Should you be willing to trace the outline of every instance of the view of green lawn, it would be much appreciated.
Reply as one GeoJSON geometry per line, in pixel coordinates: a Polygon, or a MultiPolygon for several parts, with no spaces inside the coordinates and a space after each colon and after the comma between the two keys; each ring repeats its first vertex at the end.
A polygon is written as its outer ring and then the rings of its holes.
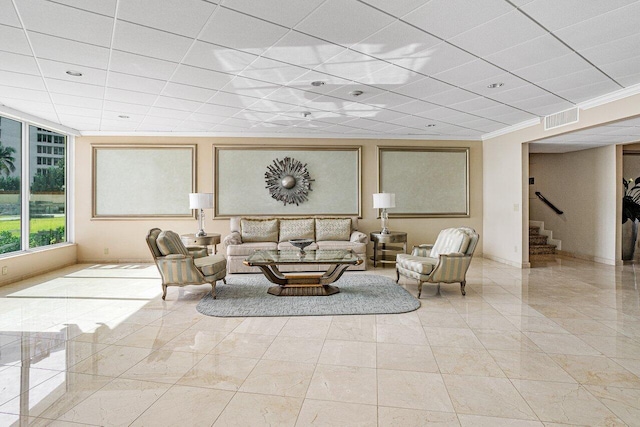
{"type": "MultiPolygon", "coordinates": [[[[31,219],[30,224],[30,233],[36,233],[43,230],[51,230],[65,226],[65,216],[60,217],[38,218],[31,219]]],[[[0,232],[4,231],[8,231],[15,235],[19,235],[20,225],[20,220],[14,220],[0,221],[0,232]]]]}

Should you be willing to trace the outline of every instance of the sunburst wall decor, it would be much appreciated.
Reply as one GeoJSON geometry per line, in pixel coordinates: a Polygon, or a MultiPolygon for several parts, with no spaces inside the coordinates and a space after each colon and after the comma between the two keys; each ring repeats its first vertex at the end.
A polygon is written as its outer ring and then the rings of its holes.
{"type": "Polygon", "coordinates": [[[298,205],[308,200],[308,195],[311,190],[311,184],[314,180],[310,178],[309,172],[307,168],[307,164],[303,164],[299,161],[290,157],[286,157],[282,160],[275,159],[272,165],[269,165],[265,174],[266,187],[269,191],[272,198],[283,202],[285,206],[294,203],[298,205]]]}

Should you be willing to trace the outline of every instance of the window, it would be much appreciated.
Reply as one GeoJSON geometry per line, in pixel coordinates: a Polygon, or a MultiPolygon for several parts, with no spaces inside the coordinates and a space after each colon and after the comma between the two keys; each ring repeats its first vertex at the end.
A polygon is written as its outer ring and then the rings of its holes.
{"type": "MultiPolygon", "coordinates": [[[[67,230],[66,221],[66,175],[65,158],[39,157],[31,157],[30,168],[34,173],[30,174],[29,220],[30,234],[29,247],[38,247],[66,241],[67,230]],[[46,168],[37,168],[37,165],[48,165],[46,168]]],[[[66,143],[66,136],[40,128],[29,126],[30,147],[36,147],[40,135],[49,142],[66,143]]],[[[54,149],[50,146],[46,146],[46,154],[52,154],[54,149]]]]}
{"type": "Polygon", "coordinates": [[[0,141],[0,253],[14,252],[22,249],[21,187],[22,141],[22,123],[0,116],[0,127],[2,131],[2,137],[0,141]]]}

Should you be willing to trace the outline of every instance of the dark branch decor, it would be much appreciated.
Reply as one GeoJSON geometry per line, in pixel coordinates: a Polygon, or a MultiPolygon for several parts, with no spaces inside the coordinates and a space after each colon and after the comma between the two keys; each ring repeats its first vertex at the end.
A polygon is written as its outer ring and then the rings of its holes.
{"type": "Polygon", "coordinates": [[[269,165],[265,174],[266,187],[269,191],[272,198],[282,202],[286,205],[295,203],[297,206],[307,200],[309,191],[312,191],[311,186],[312,179],[307,168],[307,164],[303,164],[299,161],[290,157],[286,157],[282,160],[275,159],[272,165],[269,165]]]}

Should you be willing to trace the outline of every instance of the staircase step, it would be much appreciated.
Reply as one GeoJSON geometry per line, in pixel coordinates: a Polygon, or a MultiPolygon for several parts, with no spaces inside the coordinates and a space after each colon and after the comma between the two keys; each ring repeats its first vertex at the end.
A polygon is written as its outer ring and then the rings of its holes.
{"type": "Polygon", "coordinates": [[[529,237],[529,241],[530,245],[546,245],[547,243],[548,236],[540,235],[530,235],[529,237]]]}
{"type": "Polygon", "coordinates": [[[539,235],[539,233],[540,227],[536,226],[530,226],[529,229],[529,235],[539,235]]]}
{"type": "Polygon", "coordinates": [[[545,245],[530,245],[529,248],[529,254],[531,255],[546,254],[555,254],[556,247],[557,246],[548,244],[543,244],[545,245]]]}

